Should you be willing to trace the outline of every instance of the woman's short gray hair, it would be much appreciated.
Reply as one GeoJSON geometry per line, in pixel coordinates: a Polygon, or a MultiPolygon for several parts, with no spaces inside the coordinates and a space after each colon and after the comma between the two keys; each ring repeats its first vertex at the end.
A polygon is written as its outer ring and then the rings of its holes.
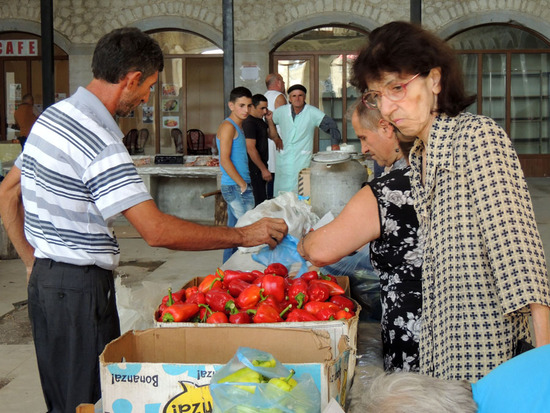
{"type": "Polygon", "coordinates": [[[366,407],[365,413],[477,413],[477,405],[473,399],[470,382],[464,381],[452,381],[440,379],[414,373],[404,372],[389,374],[381,374],[372,381],[364,394],[362,405],[366,407]]]}

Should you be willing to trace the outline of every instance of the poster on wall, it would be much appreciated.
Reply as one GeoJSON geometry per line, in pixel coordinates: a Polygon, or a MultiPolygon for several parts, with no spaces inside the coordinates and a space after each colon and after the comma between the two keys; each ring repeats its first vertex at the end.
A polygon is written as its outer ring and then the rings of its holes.
{"type": "Polygon", "coordinates": [[[174,128],[178,128],[179,126],[179,116],[163,116],[162,121],[163,128],[171,129],[174,128]]]}
{"type": "Polygon", "coordinates": [[[22,89],[21,84],[17,83],[12,83],[11,85],[10,83],[9,98],[11,100],[17,100],[15,101],[21,100],[21,91],[22,89]]]}
{"type": "Polygon", "coordinates": [[[179,111],[179,103],[177,99],[163,99],[162,102],[162,107],[164,112],[175,112],[179,111]]]}
{"type": "Polygon", "coordinates": [[[153,123],[154,111],[154,110],[153,106],[142,106],[143,114],[143,123],[153,123]]]}
{"type": "Polygon", "coordinates": [[[163,84],[162,87],[162,96],[165,97],[177,96],[177,86],[174,84],[163,84]]]}

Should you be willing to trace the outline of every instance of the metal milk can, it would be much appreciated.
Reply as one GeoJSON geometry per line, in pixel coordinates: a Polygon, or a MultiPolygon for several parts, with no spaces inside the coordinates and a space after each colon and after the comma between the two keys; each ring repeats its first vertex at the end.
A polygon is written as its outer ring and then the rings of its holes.
{"type": "Polygon", "coordinates": [[[326,152],[319,152],[313,156],[310,168],[310,192],[312,211],[320,217],[323,217],[327,212],[331,211],[335,216],[339,214],[350,199],[361,189],[361,185],[368,180],[368,174],[366,168],[358,161],[352,158],[352,154],[333,151],[326,152]]]}

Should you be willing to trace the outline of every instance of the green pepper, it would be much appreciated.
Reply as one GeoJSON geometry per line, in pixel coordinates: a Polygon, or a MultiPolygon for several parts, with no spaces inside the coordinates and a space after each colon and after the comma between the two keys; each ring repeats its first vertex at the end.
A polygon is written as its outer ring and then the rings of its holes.
{"type": "Polygon", "coordinates": [[[269,384],[272,384],[283,390],[288,392],[292,390],[297,384],[296,380],[292,379],[292,377],[295,373],[295,371],[291,369],[289,374],[286,378],[282,377],[278,378],[273,378],[269,380],[269,384]]]}
{"type": "Polygon", "coordinates": [[[276,362],[274,358],[269,359],[271,360],[264,360],[266,361],[258,360],[253,360],[252,363],[255,366],[260,367],[264,367],[271,368],[276,366],[276,362]]]}
{"type": "MultiPolygon", "coordinates": [[[[263,376],[259,373],[247,367],[243,367],[218,381],[218,383],[261,383],[263,380],[263,376]]],[[[257,386],[234,385],[250,393],[254,393],[257,386]]]]}

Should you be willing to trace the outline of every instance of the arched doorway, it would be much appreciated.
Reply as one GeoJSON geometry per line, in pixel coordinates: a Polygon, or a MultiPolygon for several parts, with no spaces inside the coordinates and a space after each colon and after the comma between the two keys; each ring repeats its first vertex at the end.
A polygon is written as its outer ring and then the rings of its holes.
{"type": "MultiPolygon", "coordinates": [[[[347,109],[358,97],[357,91],[349,83],[349,77],[351,64],[367,40],[367,33],[347,27],[327,26],[309,29],[298,34],[280,44],[271,55],[271,67],[283,76],[287,87],[299,83],[307,87],[307,102],[317,107],[336,121],[342,134],[343,143],[354,144],[360,150],[359,142],[351,126],[351,121],[345,121],[345,116],[347,109]]],[[[314,151],[324,150],[330,143],[330,136],[321,130],[314,142],[314,151]]]]}
{"type": "MultiPolygon", "coordinates": [[[[41,40],[39,36],[23,32],[2,32],[0,36],[0,76],[2,80],[0,84],[0,134],[0,142],[8,143],[17,138],[19,132],[14,120],[13,114],[24,95],[30,93],[34,96],[35,109],[36,113],[41,113],[43,100],[42,93],[42,71],[41,40]]],[[[56,101],[69,96],[69,63],[67,54],[59,47],[54,44],[54,74],[56,101]]]]}
{"type": "Polygon", "coordinates": [[[550,42],[538,34],[524,27],[508,24],[489,24],[468,29],[449,38],[448,42],[457,50],[462,61],[466,85],[469,91],[477,94],[478,99],[468,110],[472,112],[486,115],[493,118],[505,129],[512,141],[520,159],[526,176],[550,176],[550,42]]]}
{"type": "MultiPolygon", "coordinates": [[[[173,29],[149,32],[149,34],[159,42],[164,54],[164,69],[150,96],[149,102],[137,108],[127,117],[118,119],[121,130],[126,133],[133,129],[139,131],[146,130],[149,137],[141,153],[148,155],[159,154],[173,154],[178,152],[173,137],[179,134],[184,137],[188,129],[200,129],[205,134],[207,147],[215,146],[213,139],[218,126],[224,116],[223,79],[223,62],[222,51],[211,41],[193,33],[173,29]]],[[[186,140],[183,139],[183,152],[187,153],[186,140]]]]}

